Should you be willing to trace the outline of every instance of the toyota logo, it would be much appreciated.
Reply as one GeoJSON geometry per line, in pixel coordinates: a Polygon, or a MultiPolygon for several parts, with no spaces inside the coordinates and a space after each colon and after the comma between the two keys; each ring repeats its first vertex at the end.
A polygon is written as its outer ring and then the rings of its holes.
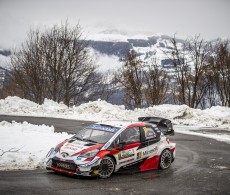
{"type": "Polygon", "coordinates": [[[61,154],[63,158],[67,157],[68,155],[68,153],[63,153],[61,154]]]}

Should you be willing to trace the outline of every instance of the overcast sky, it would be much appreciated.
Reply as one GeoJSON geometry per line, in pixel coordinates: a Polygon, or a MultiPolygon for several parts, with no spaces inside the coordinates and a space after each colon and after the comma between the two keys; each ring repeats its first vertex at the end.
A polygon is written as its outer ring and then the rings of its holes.
{"type": "Polygon", "coordinates": [[[140,31],[144,32],[161,33],[169,35],[177,34],[177,38],[183,38],[200,34],[204,39],[214,39],[219,37],[226,38],[230,38],[230,0],[0,0],[0,48],[9,48],[17,45],[24,40],[29,29],[38,26],[49,26],[55,24],[59,24],[67,19],[73,25],[78,23],[82,26],[83,30],[89,34],[95,33],[97,31],[109,29],[115,29],[123,31],[133,32],[140,31]]]}

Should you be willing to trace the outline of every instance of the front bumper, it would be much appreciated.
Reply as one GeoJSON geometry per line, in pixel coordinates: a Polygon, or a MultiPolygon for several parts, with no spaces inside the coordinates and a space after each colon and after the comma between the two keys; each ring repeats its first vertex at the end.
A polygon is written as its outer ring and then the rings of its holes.
{"type": "Polygon", "coordinates": [[[74,161],[70,160],[63,160],[56,157],[52,158],[47,161],[46,168],[48,170],[52,170],[58,172],[67,174],[72,175],[90,176],[97,176],[99,171],[98,172],[99,167],[100,166],[96,163],[90,166],[84,167],[82,167],[74,163],[74,161]]]}

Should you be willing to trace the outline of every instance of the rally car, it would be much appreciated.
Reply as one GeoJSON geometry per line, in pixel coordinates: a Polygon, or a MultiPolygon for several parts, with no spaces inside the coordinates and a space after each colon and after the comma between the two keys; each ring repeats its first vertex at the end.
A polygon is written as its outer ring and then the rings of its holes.
{"type": "Polygon", "coordinates": [[[57,145],[56,147],[50,150],[46,157],[46,169],[73,175],[94,176],[98,176],[102,178],[106,178],[110,177],[112,173],[123,170],[131,169],[132,168],[141,171],[151,170],[160,168],[165,169],[169,168],[175,157],[175,150],[176,144],[169,141],[169,140],[155,124],[144,122],[112,121],[108,121],[106,122],[93,124],[83,129],[70,138],[57,145]]]}

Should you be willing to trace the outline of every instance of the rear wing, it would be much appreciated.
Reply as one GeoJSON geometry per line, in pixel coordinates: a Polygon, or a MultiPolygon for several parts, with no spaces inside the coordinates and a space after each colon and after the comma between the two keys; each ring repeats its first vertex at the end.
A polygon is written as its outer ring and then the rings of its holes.
{"type": "Polygon", "coordinates": [[[156,124],[159,129],[161,130],[164,135],[175,135],[175,134],[172,123],[169,119],[167,119],[159,117],[140,117],[139,116],[138,121],[152,123],[152,124],[156,124]]]}

